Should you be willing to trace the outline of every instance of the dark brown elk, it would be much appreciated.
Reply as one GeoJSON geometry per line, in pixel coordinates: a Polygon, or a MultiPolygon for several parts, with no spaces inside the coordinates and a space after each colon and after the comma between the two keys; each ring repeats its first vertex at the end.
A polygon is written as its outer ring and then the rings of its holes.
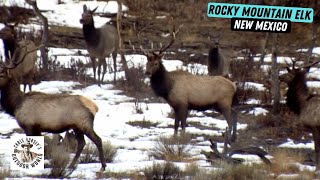
{"type": "Polygon", "coordinates": [[[102,141],[100,137],[95,132],[93,128],[93,124],[96,112],[98,111],[98,107],[94,102],[83,96],[78,95],[58,94],[47,94],[38,92],[34,92],[23,94],[20,89],[20,85],[16,83],[12,76],[13,67],[9,67],[5,64],[1,64],[0,69],[0,80],[1,100],[1,104],[4,110],[9,114],[15,117],[19,125],[24,131],[26,135],[40,136],[42,132],[56,133],[60,133],[68,130],[73,129],[76,135],[77,143],[77,150],[74,158],[69,167],[73,167],[77,161],[85,145],[84,135],[86,135],[96,146],[99,152],[99,156],[102,166],[101,170],[105,171],[106,163],[103,152],[102,141]]]}
{"type": "Polygon", "coordinates": [[[223,114],[223,115],[227,121],[229,129],[228,136],[232,141],[236,141],[236,120],[232,116],[232,107],[233,97],[236,91],[236,84],[221,76],[197,76],[187,72],[181,71],[176,71],[168,72],[162,63],[162,58],[166,49],[169,48],[174,41],[174,32],[170,43],[159,51],[159,53],[153,51],[152,53],[144,51],[144,53],[147,57],[146,74],[150,76],[150,80],[151,86],[155,94],[165,99],[167,102],[173,109],[175,113],[175,122],[174,126],[175,134],[177,134],[180,122],[183,133],[187,125],[186,121],[189,110],[201,110],[214,109],[223,114]],[[231,138],[231,132],[233,133],[231,138]]]}
{"type": "Polygon", "coordinates": [[[119,41],[117,32],[116,28],[112,25],[106,24],[99,28],[95,28],[94,22],[93,15],[97,8],[97,7],[93,10],[89,10],[86,5],[83,5],[83,12],[82,17],[79,22],[83,25],[82,30],[83,28],[83,33],[89,55],[92,63],[94,76],[94,80],[96,81],[96,57],[98,60],[98,82],[99,86],[103,81],[106,70],[106,57],[109,57],[112,52],[113,63],[114,67],[114,82],[116,82],[116,61],[117,53],[119,46],[119,41]],[[100,80],[101,72],[101,66],[103,66],[103,70],[101,79],[100,80]]]}
{"type": "Polygon", "coordinates": [[[212,45],[210,44],[211,47],[209,48],[208,57],[208,71],[209,75],[216,76],[223,76],[227,77],[230,72],[230,63],[232,59],[232,55],[233,57],[235,54],[232,50],[228,50],[220,47],[219,44],[218,40],[214,40],[214,45],[212,45]]]}
{"type": "Polygon", "coordinates": [[[291,78],[288,82],[287,100],[287,104],[290,110],[294,112],[298,117],[300,123],[305,126],[311,129],[314,141],[317,169],[320,170],[320,96],[312,95],[308,90],[306,83],[306,74],[310,65],[308,65],[303,68],[291,68],[293,69],[287,68],[288,71],[291,76],[291,78]]]}
{"type": "Polygon", "coordinates": [[[0,38],[3,40],[5,53],[6,63],[8,64],[12,63],[19,64],[16,68],[12,70],[12,74],[16,79],[19,83],[23,83],[24,85],[24,91],[25,93],[26,86],[29,85],[29,89],[31,92],[32,86],[34,82],[33,77],[34,77],[37,70],[35,63],[37,59],[36,47],[34,43],[33,42],[29,40],[25,40],[17,41],[16,33],[14,29],[14,25],[5,24],[4,28],[0,30],[0,38]],[[33,50],[35,51],[31,52],[29,52],[33,50]]]}

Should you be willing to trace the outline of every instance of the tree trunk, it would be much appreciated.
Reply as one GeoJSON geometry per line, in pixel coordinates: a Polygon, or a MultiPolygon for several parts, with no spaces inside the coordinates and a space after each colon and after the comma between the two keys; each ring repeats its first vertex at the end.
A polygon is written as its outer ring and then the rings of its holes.
{"type": "Polygon", "coordinates": [[[125,74],[125,77],[127,81],[131,81],[130,80],[128,69],[127,62],[124,55],[123,47],[123,43],[121,35],[121,28],[122,12],[122,0],[117,0],[118,5],[117,22],[117,28],[119,40],[119,51],[121,56],[121,60],[125,74]]]}
{"type": "Polygon", "coordinates": [[[43,67],[42,67],[45,71],[48,70],[48,56],[47,52],[48,40],[49,35],[47,34],[49,33],[48,26],[48,22],[47,18],[43,15],[37,6],[37,2],[32,0],[26,0],[27,3],[32,6],[34,11],[39,18],[40,18],[43,24],[43,32],[41,42],[42,46],[40,48],[42,63],[43,67]]]}
{"type": "Polygon", "coordinates": [[[277,62],[277,58],[278,40],[278,34],[273,34],[272,53],[272,64],[271,69],[272,87],[271,91],[273,102],[273,107],[272,111],[274,115],[275,115],[279,114],[280,110],[280,92],[279,73],[279,66],[277,62]]]}
{"type": "Polygon", "coordinates": [[[267,46],[269,39],[270,35],[271,34],[267,32],[265,35],[265,40],[261,45],[261,51],[260,62],[259,67],[264,64],[264,59],[267,52],[267,46]]]}

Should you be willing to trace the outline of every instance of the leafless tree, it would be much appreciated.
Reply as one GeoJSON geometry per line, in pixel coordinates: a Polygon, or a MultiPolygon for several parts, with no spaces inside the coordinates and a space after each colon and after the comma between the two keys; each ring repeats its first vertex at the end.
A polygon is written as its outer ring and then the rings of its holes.
{"type": "Polygon", "coordinates": [[[42,14],[37,5],[37,2],[34,0],[26,0],[27,3],[32,6],[34,11],[36,14],[41,20],[43,24],[43,32],[41,41],[42,47],[40,47],[41,57],[43,65],[43,69],[46,70],[48,70],[48,55],[47,51],[48,41],[49,35],[48,22],[47,18],[42,14]]]}

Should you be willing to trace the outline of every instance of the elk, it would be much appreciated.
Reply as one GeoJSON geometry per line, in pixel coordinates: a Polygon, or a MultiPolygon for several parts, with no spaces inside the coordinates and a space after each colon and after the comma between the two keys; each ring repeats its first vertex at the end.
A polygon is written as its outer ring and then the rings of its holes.
{"type": "Polygon", "coordinates": [[[80,22],[83,26],[82,28],[84,37],[89,54],[92,64],[94,76],[94,80],[96,81],[96,57],[98,60],[98,86],[103,82],[104,76],[106,72],[106,57],[109,57],[112,52],[114,74],[114,84],[116,81],[116,59],[119,46],[119,41],[117,32],[116,28],[112,25],[106,24],[99,28],[95,28],[94,22],[93,15],[97,8],[97,7],[93,10],[89,10],[86,5],[83,5],[83,13],[80,22]],[[101,66],[103,66],[103,70],[101,79],[100,80],[101,70],[101,66]]]}
{"type": "Polygon", "coordinates": [[[12,74],[16,79],[19,83],[23,83],[24,85],[24,93],[28,84],[30,92],[32,89],[32,85],[34,82],[34,77],[36,72],[37,74],[37,68],[35,64],[37,57],[36,51],[30,52],[31,53],[28,52],[36,49],[36,47],[32,40],[31,42],[30,40],[25,40],[17,41],[16,33],[14,29],[16,25],[10,25],[6,23],[4,28],[0,30],[0,38],[3,40],[5,53],[6,63],[10,63],[19,64],[16,68],[12,70],[12,74]]]}
{"type": "Polygon", "coordinates": [[[183,133],[187,125],[186,120],[189,110],[200,110],[215,109],[223,115],[227,121],[229,128],[227,134],[231,141],[236,141],[236,120],[233,118],[232,107],[233,98],[236,91],[236,84],[221,76],[199,76],[183,71],[174,71],[168,72],[162,63],[162,58],[165,52],[174,42],[176,33],[173,32],[171,42],[166,46],[160,49],[160,51],[151,53],[146,51],[141,48],[147,58],[146,70],[145,73],[150,76],[150,81],[151,87],[156,95],[165,99],[175,112],[175,116],[174,131],[176,136],[180,122],[183,133]],[[231,138],[231,132],[233,133],[231,138]]]}
{"type": "Polygon", "coordinates": [[[230,65],[232,58],[237,56],[236,52],[232,49],[222,48],[219,42],[219,37],[220,35],[215,36],[209,35],[209,39],[213,39],[213,42],[208,43],[209,48],[208,55],[208,71],[209,75],[214,76],[222,76],[226,77],[229,75],[230,71],[230,65]]]}
{"type": "Polygon", "coordinates": [[[305,66],[301,68],[294,68],[294,62],[292,68],[287,67],[287,71],[291,78],[288,82],[287,101],[286,103],[290,110],[294,112],[298,117],[299,122],[303,125],[311,129],[314,141],[317,169],[320,170],[320,96],[310,94],[307,87],[306,82],[306,75],[312,65],[320,62],[315,62],[305,66]]]}
{"type": "Polygon", "coordinates": [[[77,147],[76,154],[69,166],[74,167],[85,145],[84,135],[86,135],[96,146],[99,152],[99,157],[102,165],[101,170],[105,171],[106,163],[103,152],[102,141],[100,137],[96,134],[93,128],[94,117],[98,110],[97,105],[91,100],[83,96],[78,95],[58,94],[47,94],[38,92],[22,93],[19,86],[20,86],[13,78],[12,73],[15,67],[6,65],[3,62],[0,66],[0,80],[1,100],[1,104],[5,112],[15,117],[19,125],[24,131],[27,136],[40,136],[42,132],[56,133],[60,133],[68,130],[73,129],[75,133],[77,141],[77,147]]]}

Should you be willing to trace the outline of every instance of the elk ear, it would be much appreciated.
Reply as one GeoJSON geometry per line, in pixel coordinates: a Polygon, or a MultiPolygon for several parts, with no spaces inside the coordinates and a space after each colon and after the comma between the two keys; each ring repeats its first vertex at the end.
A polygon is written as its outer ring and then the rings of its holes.
{"type": "Polygon", "coordinates": [[[98,6],[96,8],[90,11],[92,14],[97,10],[98,6]]]}
{"type": "Polygon", "coordinates": [[[87,10],[87,6],[85,5],[83,5],[83,12],[86,12],[87,10]]]}

